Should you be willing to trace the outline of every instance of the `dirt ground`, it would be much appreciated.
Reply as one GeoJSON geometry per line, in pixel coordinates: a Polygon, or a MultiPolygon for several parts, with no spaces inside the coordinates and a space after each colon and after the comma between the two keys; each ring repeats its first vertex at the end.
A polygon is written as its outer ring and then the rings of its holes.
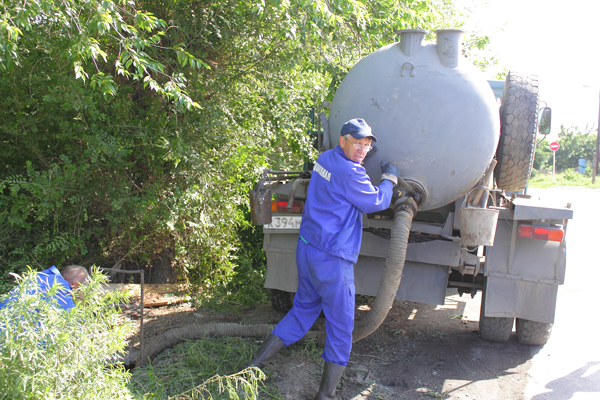
{"type": "MultiPolygon", "coordinates": [[[[449,291],[444,306],[397,301],[378,330],[368,337],[354,344],[349,363],[337,393],[338,399],[348,400],[375,399],[421,399],[522,400],[532,355],[529,347],[518,343],[514,333],[506,344],[483,341],[478,334],[480,293],[473,299],[449,291]]],[[[145,309],[144,336],[146,340],[169,329],[193,323],[218,322],[231,322],[249,324],[262,323],[275,324],[285,315],[266,305],[249,308],[230,313],[209,311],[184,303],[145,309]]],[[[295,357],[293,350],[283,349],[265,369],[282,394],[284,399],[298,400],[313,399],[318,388],[322,369],[316,362],[307,362],[305,358],[295,357]]],[[[368,312],[368,299],[358,297],[356,315],[357,321],[368,312]]],[[[324,319],[320,318],[312,329],[324,329],[324,319]]],[[[137,345],[137,338],[133,335],[130,339],[131,345],[137,345]]]]}

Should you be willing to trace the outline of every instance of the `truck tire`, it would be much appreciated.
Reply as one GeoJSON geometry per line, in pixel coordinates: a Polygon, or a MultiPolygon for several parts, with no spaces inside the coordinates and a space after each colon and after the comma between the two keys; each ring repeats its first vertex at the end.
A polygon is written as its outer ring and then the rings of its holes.
{"type": "Polygon", "coordinates": [[[534,321],[517,318],[516,321],[516,327],[517,337],[520,343],[528,345],[545,345],[547,342],[550,336],[553,324],[534,321]]]}
{"type": "Polygon", "coordinates": [[[514,318],[506,317],[485,317],[485,298],[486,294],[484,289],[481,303],[479,323],[479,333],[482,339],[491,341],[502,342],[507,342],[511,334],[514,321],[514,318]]]}
{"type": "Polygon", "coordinates": [[[274,310],[281,312],[288,312],[293,306],[294,293],[288,292],[283,291],[275,289],[269,289],[269,294],[272,306],[274,310]]]}
{"type": "Polygon", "coordinates": [[[495,177],[498,188],[507,191],[520,191],[526,188],[532,169],[536,144],[537,122],[539,95],[538,80],[536,76],[530,76],[512,71],[506,77],[501,107],[500,106],[501,129],[498,147],[496,153],[497,165],[495,169],[495,177]]]}

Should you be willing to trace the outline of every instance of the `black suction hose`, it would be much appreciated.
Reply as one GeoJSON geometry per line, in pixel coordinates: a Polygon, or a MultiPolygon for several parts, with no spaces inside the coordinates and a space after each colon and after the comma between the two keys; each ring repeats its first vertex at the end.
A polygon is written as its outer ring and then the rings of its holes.
{"type": "Polygon", "coordinates": [[[408,240],[412,223],[417,206],[412,198],[403,197],[397,200],[394,206],[395,213],[393,226],[387,256],[381,281],[376,298],[373,303],[370,311],[366,314],[365,318],[355,325],[353,336],[353,342],[356,342],[368,336],[376,330],[384,321],[392,306],[401,281],[403,269],[405,264],[408,240]]]}

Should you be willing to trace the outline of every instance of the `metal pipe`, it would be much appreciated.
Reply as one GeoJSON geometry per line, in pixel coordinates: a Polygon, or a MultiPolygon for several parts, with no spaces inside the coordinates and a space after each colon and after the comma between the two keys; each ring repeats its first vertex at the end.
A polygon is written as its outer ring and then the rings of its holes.
{"type": "Polygon", "coordinates": [[[461,45],[460,41],[463,31],[458,29],[444,29],[436,31],[437,37],[436,48],[441,64],[448,68],[455,68],[458,66],[461,53],[461,45]]]}
{"type": "Polygon", "coordinates": [[[268,174],[281,175],[296,174],[298,175],[306,171],[278,171],[268,170],[267,172],[268,174]]]}
{"type": "Polygon", "coordinates": [[[310,179],[296,179],[293,183],[289,193],[288,200],[288,202],[286,206],[286,210],[288,211],[292,211],[293,207],[293,203],[295,199],[295,193],[299,185],[302,184],[307,185],[310,181],[310,179]]]}
{"type": "Polygon", "coordinates": [[[400,176],[397,177],[402,186],[405,187],[410,192],[413,197],[417,195],[417,194],[411,186],[400,176]]]}
{"type": "Polygon", "coordinates": [[[598,119],[597,132],[596,149],[594,157],[594,162],[592,179],[592,183],[595,183],[595,178],[598,172],[598,163],[600,156],[599,150],[600,148],[600,91],[599,94],[599,108],[598,119]]]}
{"type": "Polygon", "coordinates": [[[427,32],[426,30],[416,29],[406,29],[402,30],[396,32],[400,34],[400,50],[407,56],[414,56],[422,47],[422,42],[427,32]]]}
{"type": "Polygon", "coordinates": [[[486,208],[490,189],[491,189],[493,180],[493,175],[494,169],[498,161],[493,158],[485,173],[484,174],[482,187],[474,191],[474,195],[471,204],[472,206],[477,207],[486,208]],[[482,196],[485,194],[485,197],[482,196]]]}
{"type": "Polygon", "coordinates": [[[140,331],[139,335],[140,339],[140,357],[139,361],[141,364],[141,358],[144,353],[144,337],[143,333],[144,313],[144,271],[140,269],[140,283],[141,287],[140,292],[140,331]]]}

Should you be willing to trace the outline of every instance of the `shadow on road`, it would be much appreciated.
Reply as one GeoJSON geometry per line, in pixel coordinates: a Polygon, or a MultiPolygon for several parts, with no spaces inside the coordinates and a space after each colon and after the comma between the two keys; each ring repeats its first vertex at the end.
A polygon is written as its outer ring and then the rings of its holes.
{"type": "Polygon", "coordinates": [[[534,396],[531,400],[567,400],[572,398],[577,392],[586,393],[600,393],[600,368],[594,368],[600,365],[600,361],[589,362],[584,366],[561,378],[556,379],[548,383],[544,388],[552,390],[551,392],[542,393],[534,396]],[[589,373],[591,369],[595,372],[589,373]]]}
{"type": "Polygon", "coordinates": [[[529,346],[519,344],[514,331],[508,342],[501,343],[485,341],[479,337],[478,326],[480,295],[474,298],[452,295],[446,297],[446,305],[438,306],[407,302],[396,302],[384,323],[374,334],[354,345],[349,374],[353,378],[345,386],[343,398],[356,400],[382,397],[409,399],[423,399],[425,395],[436,398],[455,399],[521,400],[527,383],[526,375],[532,356],[529,346]],[[361,381],[361,373],[364,369],[369,371],[367,375],[375,384],[368,393],[364,393],[364,386],[361,381]],[[354,385],[353,391],[347,389],[354,385]]]}

